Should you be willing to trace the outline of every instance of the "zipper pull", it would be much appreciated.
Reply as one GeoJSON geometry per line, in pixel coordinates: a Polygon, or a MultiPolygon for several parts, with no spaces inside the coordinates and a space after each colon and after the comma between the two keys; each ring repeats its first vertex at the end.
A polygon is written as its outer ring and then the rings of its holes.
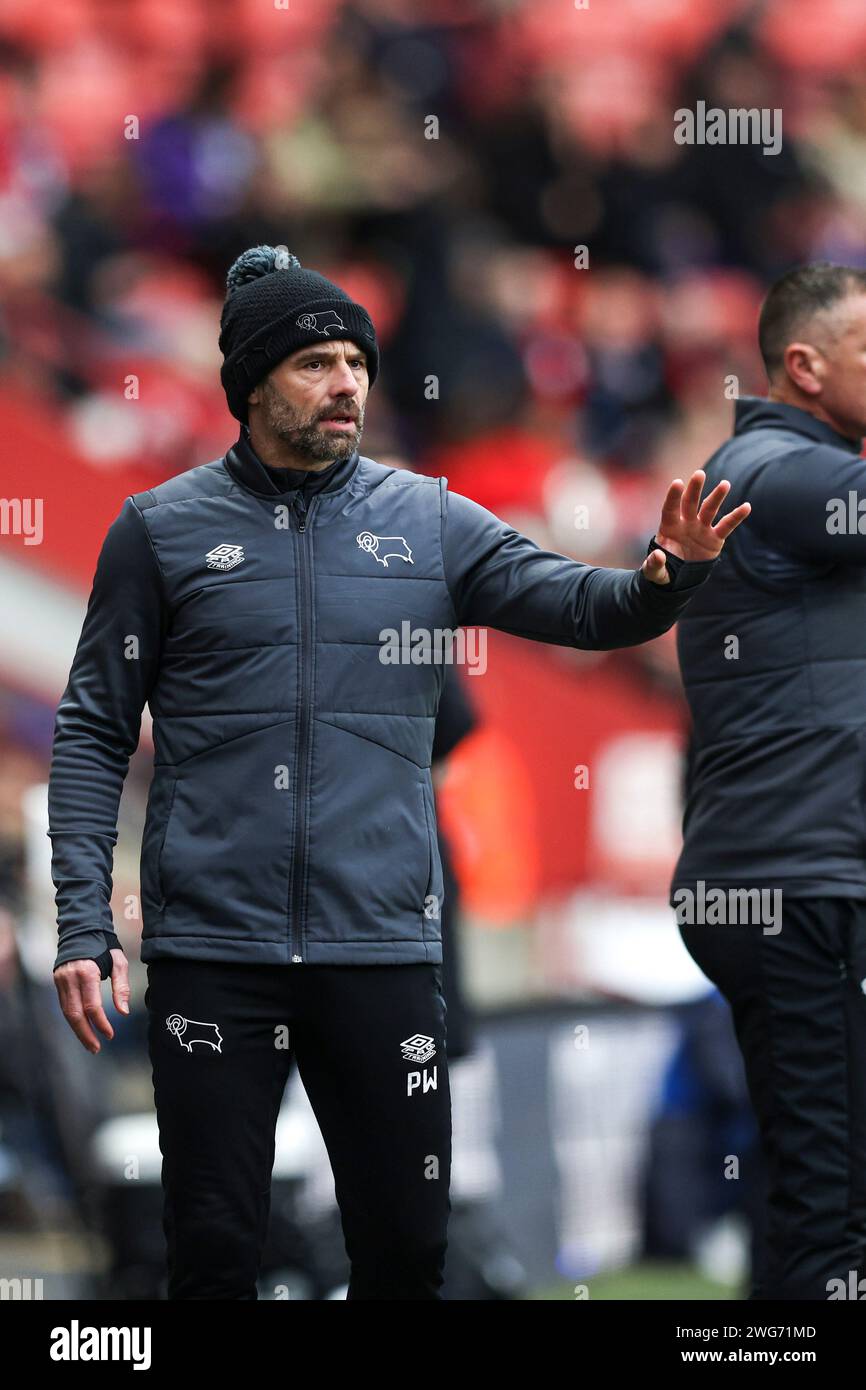
{"type": "Polygon", "coordinates": [[[297,491],[295,502],[299,517],[299,523],[298,527],[299,533],[303,533],[306,528],[306,514],[307,516],[306,504],[300,490],[297,491]]]}

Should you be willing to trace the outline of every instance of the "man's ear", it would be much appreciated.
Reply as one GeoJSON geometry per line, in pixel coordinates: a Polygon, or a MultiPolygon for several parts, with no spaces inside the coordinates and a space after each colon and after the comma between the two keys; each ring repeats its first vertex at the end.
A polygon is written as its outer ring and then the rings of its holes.
{"type": "Polygon", "coordinates": [[[262,391],[265,384],[271,380],[273,373],[273,368],[266,373],[266,374],[256,385],[247,396],[247,405],[254,404],[259,405],[263,402],[262,391]]]}
{"type": "Polygon", "coordinates": [[[817,395],[821,390],[823,374],[823,367],[820,353],[811,345],[800,342],[794,342],[785,347],[784,364],[788,376],[797,388],[808,395],[817,395]]]}

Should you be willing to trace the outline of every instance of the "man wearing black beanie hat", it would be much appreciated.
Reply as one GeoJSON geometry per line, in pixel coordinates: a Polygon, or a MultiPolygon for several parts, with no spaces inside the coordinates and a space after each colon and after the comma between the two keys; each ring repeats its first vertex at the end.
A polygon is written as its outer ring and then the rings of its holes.
{"type": "Polygon", "coordinates": [[[378,375],[379,355],[374,326],[366,309],[320,273],[302,268],[299,259],[282,247],[261,246],[242,253],[227,275],[227,294],[221,317],[220,347],[224,357],[221,377],[231,411],[249,430],[249,440],[263,462],[271,467],[321,472],[329,463],[349,457],[358,446],[363,428],[366,395],[378,375]]]}
{"type": "Polygon", "coordinates": [[[671,484],[644,562],[635,570],[602,569],[545,550],[439,479],[385,466],[358,453],[366,397],[380,366],[375,331],[367,311],[280,246],[245,251],[231,268],[221,326],[222,382],[242,433],[225,455],[127,498],[103,544],[79,644],[56,722],[47,807],[60,932],[55,977],[64,1017],[92,1054],[114,1032],[102,1008],[100,981],[110,975],[115,1005],[128,1013],[128,965],[112,931],[112,856],[122,786],[147,702],[153,715],[154,761],[141,853],[142,960],[147,966],[148,1042],[163,1163],[169,1299],[255,1299],[268,1220],[277,1115],[292,1062],[296,1064],[328,1148],[351,1269],[350,1300],[441,1299],[449,1204],[451,1129],[441,931],[443,884],[430,765],[440,695],[460,627],[490,625],[527,639],[592,650],[634,645],[667,631],[713,569],[726,537],[749,512],[747,502],[715,522],[729,485],[723,481],[701,502],[703,474],[671,484]]]}

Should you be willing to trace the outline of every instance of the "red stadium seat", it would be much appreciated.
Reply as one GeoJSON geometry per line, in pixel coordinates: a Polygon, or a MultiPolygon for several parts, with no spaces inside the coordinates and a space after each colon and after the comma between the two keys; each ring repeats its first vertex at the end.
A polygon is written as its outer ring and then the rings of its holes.
{"type": "Polygon", "coordinates": [[[691,0],[671,0],[658,4],[648,4],[643,0],[621,0],[609,5],[590,3],[586,9],[558,0],[534,0],[533,4],[522,5],[514,20],[525,53],[533,62],[547,67],[595,61],[604,53],[615,54],[638,52],[646,57],[686,59],[697,54],[713,36],[735,21],[748,7],[747,0],[716,0],[711,4],[701,4],[691,0]]]}
{"type": "Polygon", "coordinates": [[[824,0],[817,6],[810,0],[771,0],[757,25],[757,31],[766,48],[776,59],[790,68],[826,72],[852,72],[854,64],[866,57],[866,10],[860,0],[824,0]]]}
{"type": "Polygon", "coordinates": [[[2,32],[4,37],[45,53],[56,50],[63,50],[93,29],[93,16],[91,0],[64,0],[64,4],[56,6],[35,4],[30,0],[4,0],[2,8],[2,32]]]}

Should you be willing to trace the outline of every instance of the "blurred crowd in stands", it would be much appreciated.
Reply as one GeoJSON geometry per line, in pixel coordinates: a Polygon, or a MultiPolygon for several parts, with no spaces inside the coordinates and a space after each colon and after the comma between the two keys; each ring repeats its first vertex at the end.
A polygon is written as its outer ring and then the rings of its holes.
{"type": "Polygon", "coordinates": [[[105,466],[137,459],[163,477],[221,454],[236,434],[219,386],[218,324],[227,266],[250,243],[283,244],[366,303],[377,324],[384,358],[361,451],[437,473],[562,551],[618,564],[641,552],[663,482],[700,464],[729,427],[732,396],[765,389],[754,342],[756,311],[766,283],[793,263],[816,257],[863,264],[866,239],[866,11],[857,1],[745,0],[619,0],[612,6],[545,0],[317,0],[315,5],[247,0],[78,0],[47,8],[6,0],[0,27],[0,386],[37,391],[82,453],[105,466]],[[674,141],[674,112],[702,100],[709,106],[782,109],[784,143],[775,156],[754,145],[680,145],[674,141]],[[577,504],[589,505],[591,525],[575,527],[577,504]]]}

